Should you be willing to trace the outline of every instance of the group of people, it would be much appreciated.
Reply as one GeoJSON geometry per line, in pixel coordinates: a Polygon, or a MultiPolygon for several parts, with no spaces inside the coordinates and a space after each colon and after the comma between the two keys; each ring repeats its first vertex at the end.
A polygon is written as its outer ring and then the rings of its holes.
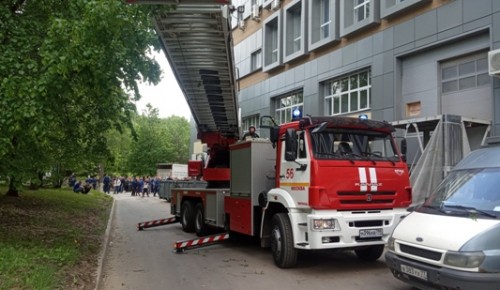
{"type": "Polygon", "coordinates": [[[131,192],[132,196],[148,196],[152,193],[154,197],[159,193],[160,181],[161,181],[159,177],[127,177],[129,178],[121,177],[115,177],[111,178],[110,176],[106,175],[103,179],[103,190],[105,194],[110,194],[113,189],[113,194],[117,194],[125,192],[131,192]]]}
{"type": "MultiPolygon", "coordinates": [[[[103,178],[103,191],[107,194],[111,194],[111,190],[113,190],[113,194],[117,194],[130,191],[132,196],[148,196],[152,193],[154,197],[159,194],[160,182],[161,181],[159,177],[130,177],[126,178],[122,176],[111,177],[105,174],[103,178]]],[[[98,181],[94,176],[88,176],[83,185],[81,180],[77,180],[75,175],[73,173],[69,179],[69,185],[72,187],[74,192],[79,193],[87,193],[92,189],[96,190],[98,181]]],[[[248,132],[243,136],[242,140],[246,140],[248,138],[259,138],[259,136],[256,132],[256,128],[254,126],[250,126],[248,132]]]]}

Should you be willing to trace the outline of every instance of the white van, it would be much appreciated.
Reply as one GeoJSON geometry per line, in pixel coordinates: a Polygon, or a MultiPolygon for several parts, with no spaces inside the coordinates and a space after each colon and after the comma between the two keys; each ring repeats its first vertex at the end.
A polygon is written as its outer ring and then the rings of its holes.
{"type": "Polygon", "coordinates": [[[395,277],[420,289],[468,289],[475,290],[500,289],[500,145],[476,150],[465,157],[450,173],[422,205],[418,207],[399,223],[389,240],[385,257],[386,262],[395,277]]]}

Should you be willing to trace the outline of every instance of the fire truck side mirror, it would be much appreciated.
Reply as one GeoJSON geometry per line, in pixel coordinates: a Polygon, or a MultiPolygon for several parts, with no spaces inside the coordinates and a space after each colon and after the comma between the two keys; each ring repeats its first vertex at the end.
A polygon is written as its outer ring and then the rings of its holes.
{"type": "Polygon", "coordinates": [[[274,144],[278,141],[279,137],[279,126],[275,126],[270,128],[270,141],[274,144]]]}
{"type": "Polygon", "coordinates": [[[297,157],[297,148],[298,144],[296,131],[294,129],[290,128],[286,130],[285,139],[285,160],[288,161],[295,161],[297,157]]]}

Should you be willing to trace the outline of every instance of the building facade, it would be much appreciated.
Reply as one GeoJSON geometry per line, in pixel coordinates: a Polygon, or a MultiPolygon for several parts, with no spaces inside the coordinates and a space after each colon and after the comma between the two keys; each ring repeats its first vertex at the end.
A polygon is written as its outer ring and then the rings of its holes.
{"type": "Polygon", "coordinates": [[[500,79],[488,74],[488,52],[500,48],[500,1],[490,0],[250,0],[233,0],[233,5],[240,8],[234,11],[232,17],[235,65],[236,63],[243,132],[251,125],[258,125],[259,117],[272,114],[279,123],[290,121],[294,109],[299,108],[306,114],[317,116],[344,115],[357,116],[363,113],[376,120],[395,121],[429,117],[444,114],[451,114],[491,121],[491,135],[500,135],[500,79]]]}

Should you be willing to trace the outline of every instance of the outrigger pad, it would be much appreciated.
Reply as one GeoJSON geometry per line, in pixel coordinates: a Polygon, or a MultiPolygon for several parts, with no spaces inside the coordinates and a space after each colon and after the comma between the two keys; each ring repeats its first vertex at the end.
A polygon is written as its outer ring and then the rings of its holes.
{"type": "Polygon", "coordinates": [[[145,228],[157,227],[158,226],[170,224],[179,222],[179,221],[178,217],[170,217],[172,218],[168,218],[156,220],[147,221],[138,223],[137,225],[137,229],[140,231],[144,229],[145,228]]]}
{"type": "Polygon", "coordinates": [[[203,247],[215,244],[223,241],[229,239],[229,233],[224,233],[220,234],[212,235],[196,239],[187,240],[183,240],[175,242],[174,246],[174,250],[178,253],[182,253],[186,250],[203,247]]]}

